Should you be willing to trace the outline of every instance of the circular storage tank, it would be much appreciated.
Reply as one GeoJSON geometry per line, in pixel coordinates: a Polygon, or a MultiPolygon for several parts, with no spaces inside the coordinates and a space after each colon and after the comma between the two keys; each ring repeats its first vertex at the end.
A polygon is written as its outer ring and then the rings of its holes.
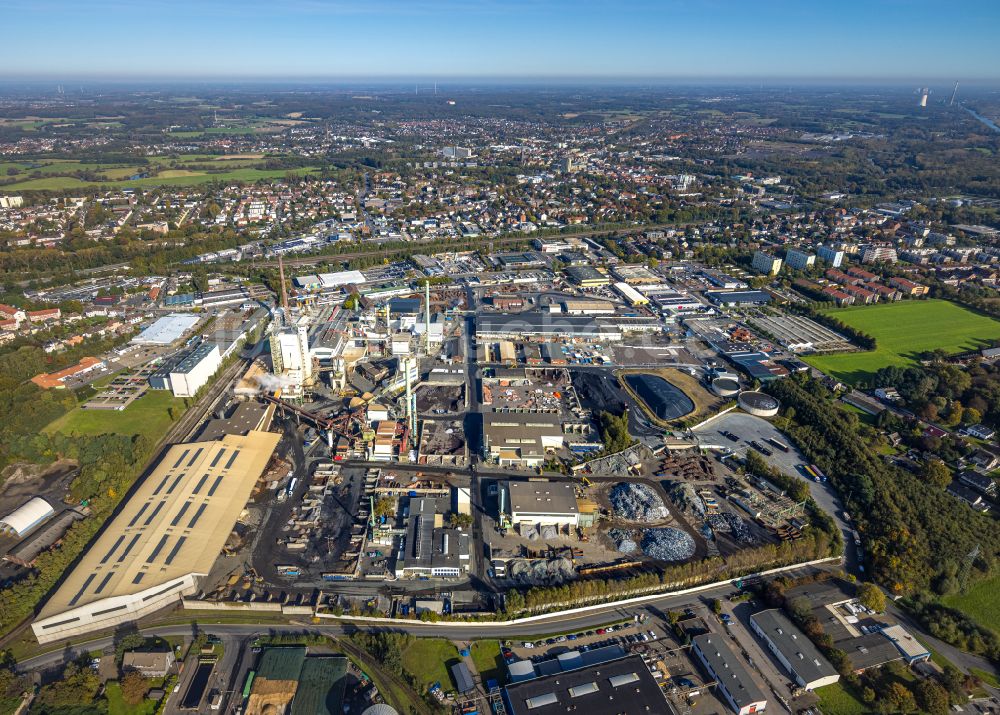
{"type": "Polygon", "coordinates": [[[738,406],[750,414],[761,417],[772,417],[777,415],[781,403],[775,398],[762,392],[752,391],[747,391],[740,394],[738,398],[738,406]]]}
{"type": "Polygon", "coordinates": [[[711,384],[712,390],[718,395],[722,397],[731,397],[738,394],[740,390],[739,381],[728,378],[719,377],[714,379],[711,384]]]}
{"type": "Polygon", "coordinates": [[[384,703],[378,703],[366,709],[362,713],[362,715],[398,715],[398,712],[392,707],[384,703]]]}

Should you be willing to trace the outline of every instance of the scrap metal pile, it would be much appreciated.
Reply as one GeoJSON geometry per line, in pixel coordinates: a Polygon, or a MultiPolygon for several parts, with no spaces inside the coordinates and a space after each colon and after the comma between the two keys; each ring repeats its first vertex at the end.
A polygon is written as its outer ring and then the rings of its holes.
{"type": "Polygon", "coordinates": [[[649,557],[664,561],[681,561],[691,558],[695,552],[695,543],[692,537],[686,532],[675,528],[668,527],[645,530],[641,545],[643,552],[649,557]]]}
{"type": "Polygon", "coordinates": [[[646,485],[622,482],[616,485],[610,492],[610,499],[614,513],[618,517],[627,521],[651,523],[669,518],[669,512],[661,498],[654,489],[646,485]]]}
{"type": "Polygon", "coordinates": [[[514,559],[509,562],[507,570],[509,577],[517,583],[525,585],[557,585],[576,578],[575,569],[571,561],[565,558],[555,558],[553,559],[514,559]]]}
{"type": "Polygon", "coordinates": [[[638,549],[638,545],[635,540],[635,533],[629,530],[617,529],[610,529],[607,536],[614,542],[616,550],[622,553],[629,554],[633,553],[638,549]]]}

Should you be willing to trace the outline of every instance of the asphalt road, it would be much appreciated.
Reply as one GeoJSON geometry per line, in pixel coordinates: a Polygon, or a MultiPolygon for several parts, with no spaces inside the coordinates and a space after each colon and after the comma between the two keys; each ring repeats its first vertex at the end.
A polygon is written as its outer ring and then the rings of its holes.
{"type": "MultiPolygon", "coordinates": [[[[208,618],[200,618],[196,612],[191,612],[192,619],[197,618],[200,630],[222,637],[244,637],[257,633],[297,633],[310,632],[335,636],[360,630],[405,632],[416,636],[439,637],[460,641],[488,638],[512,639],[598,627],[611,621],[641,613],[659,618],[669,610],[679,610],[698,601],[724,597],[734,591],[734,587],[727,583],[695,594],[665,594],[638,605],[622,606],[612,603],[581,614],[557,613],[530,623],[455,625],[444,622],[435,624],[401,620],[392,624],[356,622],[341,622],[319,625],[309,623],[282,625],[243,624],[225,623],[213,624],[208,618]]],[[[50,652],[21,661],[17,667],[23,671],[45,668],[64,662],[82,653],[99,650],[113,644],[113,636],[105,636],[69,647],[61,646],[50,652]]],[[[192,625],[184,624],[145,627],[139,631],[145,635],[174,636],[191,635],[192,625]]],[[[816,571],[818,567],[801,567],[785,572],[793,577],[816,571]]]]}

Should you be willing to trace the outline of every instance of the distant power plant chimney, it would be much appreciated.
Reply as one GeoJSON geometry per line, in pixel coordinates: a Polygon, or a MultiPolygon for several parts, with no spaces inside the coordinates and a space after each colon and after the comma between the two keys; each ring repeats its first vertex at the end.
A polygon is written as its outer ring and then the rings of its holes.
{"type": "Polygon", "coordinates": [[[431,350],[430,348],[431,340],[430,332],[431,328],[430,297],[430,285],[428,279],[425,283],[425,347],[427,355],[430,356],[431,350]]]}
{"type": "Polygon", "coordinates": [[[279,253],[279,272],[281,287],[281,292],[282,306],[287,320],[289,311],[287,292],[285,282],[285,278],[283,266],[283,258],[279,253]]]}
{"type": "Polygon", "coordinates": [[[956,98],[959,86],[959,82],[956,81],[948,106],[953,106],[956,98]]]}

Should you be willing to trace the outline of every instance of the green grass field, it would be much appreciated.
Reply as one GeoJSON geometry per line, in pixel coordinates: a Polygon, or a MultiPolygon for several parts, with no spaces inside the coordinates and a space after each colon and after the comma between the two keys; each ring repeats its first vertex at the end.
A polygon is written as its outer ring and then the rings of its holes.
{"type": "Polygon", "coordinates": [[[460,658],[457,648],[449,641],[439,638],[420,638],[415,640],[402,652],[402,661],[404,669],[410,673],[416,680],[418,684],[418,691],[424,693],[436,682],[440,683],[441,687],[444,691],[455,690],[448,666],[460,658]]]}
{"type": "MultiPolygon", "coordinates": [[[[137,166],[135,171],[124,172],[121,168],[107,170],[110,175],[109,180],[91,182],[68,176],[52,176],[24,181],[0,186],[0,191],[4,192],[38,190],[56,190],[78,188],[92,188],[102,186],[129,188],[157,186],[193,186],[217,181],[222,182],[235,181],[252,182],[257,180],[282,178],[290,171],[282,169],[273,170],[244,167],[218,173],[210,173],[202,171],[185,171],[180,175],[175,175],[179,170],[166,170],[167,175],[131,180],[111,179],[115,175],[130,176],[141,171],[137,166]]],[[[299,175],[318,172],[317,166],[293,170],[299,175]]]]}
{"type": "Polygon", "coordinates": [[[1000,635],[1000,599],[997,595],[1000,584],[1000,575],[975,583],[966,593],[947,596],[943,600],[946,605],[964,612],[982,626],[990,629],[1000,635]]]}
{"type": "Polygon", "coordinates": [[[862,715],[870,710],[862,702],[845,689],[844,685],[840,682],[815,689],[815,694],[820,697],[820,708],[824,715],[862,715]]]}
{"type": "Polygon", "coordinates": [[[145,435],[155,442],[160,439],[173,422],[168,411],[173,407],[176,419],[184,410],[184,399],[174,398],[169,391],[159,390],[150,390],[122,411],[74,409],[46,426],[44,431],[89,436],[104,434],[145,435]]]}
{"type": "Polygon", "coordinates": [[[879,368],[893,365],[904,366],[915,364],[918,354],[938,348],[953,353],[977,349],[1000,337],[1000,322],[944,300],[921,300],[825,311],[829,315],[875,338],[878,346],[875,351],[867,352],[807,356],[803,359],[813,366],[845,382],[852,383],[870,379],[879,368]]]}
{"type": "Polygon", "coordinates": [[[105,694],[108,705],[108,715],[151,715],[157,710],[157,705],[153,700],[146,699],[134,706],[127,703],[123,699],[120,685],[117,682],[111,681],[106,684],[106,690],[105,694]]]}
{"type": "Polygon", "coordinates": [[[482,679],[484,685],[487,680],[494,679],[500,683],[504,683],[504,661],[498,640],[481,640],[473,643],[470,649],[473,662],[482,679]]]}

